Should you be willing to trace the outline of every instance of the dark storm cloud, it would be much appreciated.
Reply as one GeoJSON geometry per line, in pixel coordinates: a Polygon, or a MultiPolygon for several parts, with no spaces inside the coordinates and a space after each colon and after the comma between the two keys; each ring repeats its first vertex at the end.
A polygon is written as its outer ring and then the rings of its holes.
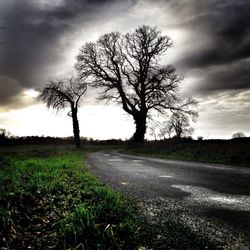
{"type": "Polygon", "coordinates": [[[236,62],[229,65],[225,65],[223,64],[219,66],[217,65],[204,68],[198,68],[191,71],[190,75],[196,76],[200,79],[194,88],[198,89],[199,93],[203,94],[207,94],[207,92],[214,91],[234,90],[238,90],[249,89],[250,85],[250,70],[249,72],[250,59],[242,61],[242,60],[236,62]]]}
{"type": "Polygon", "coordinates": [[[9,99],[14,100],[17,94],[18,94],[24,90],[15,80],[10,79],[6,77],[0,77],[0,96],[1,104],[2,104],[9,101],[9,99]]]}
{"type": "Polygon", "coordinates": [[[220,1],[212,2],[210,6],[210,12],[200,16],[199,15],[185,24],[193,28],[192,29],[196,28],[198,32],[204,33],[204,39],[209,35],[213,40],[210,46],[202,48],[202,50],[193,55],[193,58],[188,58],[187,64],[191,67],[201,67],[218,64],[221,64],[249,57],[250,55],[250,20],[249,16],[250,10],[250,2],[242,0],[240,1],[229,2],[224,1],[224,5],[220,4],[220,1]]]}
{"type": "MultiPolygon", "coordinates": [[[[4,16],[3,21],[8,28],[5,32],[2,32],[2,40],[4,44],[1,53],[2,58],[1,73],[5,75],[9,75],[32,87],[35,83],[33,78],[37,81],[35,73],[41,71],[41,67],[46,67],[46,65],[59,60],[61,55],[59,50],[64,48],[58,48],[58,41],[74,24],[78,16],[81,15],[83,22],[88,20],[91,9],[93,13],[93,3],[89,4],[85,1],[66,1],[57,7],[49,6],[42,6],[40,4],[25,0],[27,1],[17,1],[13,2],[7,6],[7,13],[0,13],[4,16]]],[[[97,4],[101,4],[101,1],[93,1],[97,4]]]]}
{"type": "MultiPolygon", "coordinates": [[[[14,79],[23,88],[37,87],[46,81],[49,76],[54,74],[54,67],[59,64],[65,61],[64,55],[64,51],[68,49],[74,37],[70,37],[71,32],[74,32],[79,26],[84,27],[97,18],[111,6],[119,3],[123,6],[128,7],[134,1],[102,0],[61,0],[55,1],[39,0],[35,1],[31,0],[24,0],[20,1],[12,0],[0,0],[0,26],[3,25],[8,28],[5,30],[0,30],[0,40],[3,44],[0,47],[0,75],[5,76],[10,79],[14,79]],[[65,40],[65,33],[68,37],[65,40]]],[[[18,92],[18,88],[16,91],[4,91],[5,98],[0,98],[0,104],[11,102],[12,98],[14,92],[18,92]]]]}
{"type": "Polygon", "coordinates": [[[22,108],[33,104],[35,103],[35,98],[30,97],[26,91],[16,80],[8,78],[9,77],[4,76],[0,76],[0,113],[8,111],[12,109],[18,108],[22,108]]]}
{"type": "Polygon", "coordinates": [[[250,10],[250,2],[247,0],[229,1],[217,0],[200,3],[197,1],[193,1],[194,6],[193,10],[187,9],[185,14],[185,7],[182,13],[184,17],[181,25],[186,28],[191,30],[193,34],[199,34],[199,38],[203,41],[195,41],[196,37],[193,37],[193,44],[191,44],[188,52],[179,60],[178,64],[187,71],[198,69],[202,75],[207,75],[206,79],[200,87],[204,91],[209,90],[248,88],[250,87],[249,59],[250,57],[250,20],[249,16],[250,10]],[[194,46],[201,42],[202,46],[194,46]]]}
{"type": "MultiPolygon", "coordinates": [[[[152,5],[159,5],[163,15],[166,15],[165,23],[160,27],[182,29],[191,37],[186,45],[184,53],[176,59],[177,65],[190,77],[203,76],[203,80],[198,83],[196,90],[204,93],[216,90],[227,89],[249,88],[250,78],[248,67],[250,54],[250,20],[249,16],[250,10],[250,2],[246,0],[233,1],[229,0],[158,0],[154,1],[134,0],[61,0],[54,1],[44,0],[24,0],[20,1],[12,0],[0,0],[0,25],[7,26],[7,30],[0,30],[0,39],[3,43],[0,47],[0,75],[18,83],[20,87],[13,91],[7,90],[1,95],[0,104],[12,103],[14,92],[17,96],[24,88],[39,87],[49,78],[53,77],[62,63],[73,58],[66,58],[65,53],[71,46],[74,39],[78,39],[82,34],[75,36],[77,30],[93,25],[94,20],[99,18],[105,22],[104,13],[108,13],[106,17],[112,19],[112,16],[118,13],[126,13],[130,8],[135,7],[134,11],[140,16],[147,15],[136,4],[147,5],[149,12],[152,5]],[[117,13],[112,13],[112,9],[115,5],[117,13]]],[[[60,68],[61,73],[66,69],[60,68]]],[[[101,24],[98,29],[102,29],[101,24]]]]}

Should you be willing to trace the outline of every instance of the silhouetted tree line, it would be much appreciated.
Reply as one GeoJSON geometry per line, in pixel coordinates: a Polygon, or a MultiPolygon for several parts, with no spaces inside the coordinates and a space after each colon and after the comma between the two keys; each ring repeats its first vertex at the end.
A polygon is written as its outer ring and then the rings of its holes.
{"type": "MultiPolygon", "coordinates": [[[[45,144],[54,145],[60,145],[73,144],[74,142],[74,137],[55,137],[45,136],[47,137],[41,136],[24,136],[22,137],[14,136],[3,134],[0,132],[0,145],[25,145],[23,144],[32,145],[47,145],[45,144]]],[[[126,140],[117,139],[99,140],[95,140],[91,138],[83,137],[81,138],[80,139],[80,143],[86,145],[120,145],[127,144],[126,140]]]]}
{"type": "Polygon", "coordinates": [[[60,138],[58,137],[52,137],[46,136],[48,137],[33,136],[15,137],[14,136],[2,138],[0,137],[0,145],[19,145],[28,144],[33,145],[38,144],[36,145],[48,144],[52,144],[50,145],[57,144],[71,144],[74,142],[73,137],[60,138]]]}
{"type": "MultiPolygon", "coordinates": [[[[1,133],[2,129],[0,129],[0,146],[9,145],[65,145],[74,143],[74,137],[52,137],[48,136],[44,137],[45,136],[25,136],[21,137],[15,136],[10,135],[10,133],[4,135],[1,133]]],[[[199,137],[196,141],[190,136],[186,137],[181,138],[175,137],[159,140],[145,140],[144,145],[154,146],[175,145],[173,144],[180,145],[192,143],[205,145],[208,144],[216,144],[220,145],[227,144],[233,144],[237,143],[244,144],[250,144],[250,137],[234,138],[226,140],[220,139],[199,140],[199,137]]],[[[135,145],[131,139],[126,140],[118,139],[96,140],[92,138],[82,137],[80,139],[81,144],[88,145],[131,145],[133,148],[135,145]]]]}

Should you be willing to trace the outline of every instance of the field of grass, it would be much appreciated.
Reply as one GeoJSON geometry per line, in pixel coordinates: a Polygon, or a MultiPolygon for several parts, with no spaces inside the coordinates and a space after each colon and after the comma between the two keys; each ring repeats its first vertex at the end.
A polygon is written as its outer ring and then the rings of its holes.
{"type": "Polygon", "coordinates": [[[143,146],[131,147],[123,151],[128,153],[147,156],[157,157],[175,160],[179,160],[196,161],[201,162],[223,164],[241,166],[250,167],[250,144],[249,140],[228,140],[194,141],[184,140],[180,141],[171,140],[164,142],[149,142],[143,146]]]}
{"type": "Polygon", "coordinates": [[[85,161],[87,153],[100,149],[100,147],[90,146],[86,148],[77,150],[72,146],[37,146],[16,146],[0,147],[0,249],[153,249],[204,249],[208,246],[211,250],[214,246],[208,240],[198,236],[180,223],[171,215],[164,215],[158,219],[165,222],[160,226],[153,221],[147,219],[141,208],[136,201],[125,198],[119,193],[99,183],[97,179],[89,173],[85,161]],[[165,236],[158,239],[159,233],[165,236]]]}
{"type": "Polygon", "coordinates": [[[34,146],[24,147],[6,147],[0,154],[0,248],[13,249],[125,249],[132,249],[139,245],[139,235],[140,231],[136,208],[126,200],[118,193],[105,186],[101,185],[96,179],[88,173],[84,159],[88,150],[77,150],[69,146],[58,147],[54,146],[34,146]]]}

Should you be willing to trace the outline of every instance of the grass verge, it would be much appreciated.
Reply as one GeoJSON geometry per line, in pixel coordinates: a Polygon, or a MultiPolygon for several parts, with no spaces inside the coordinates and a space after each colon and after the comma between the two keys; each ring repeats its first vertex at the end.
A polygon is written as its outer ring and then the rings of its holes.
{"type": "Polygon", "coordinates": [[[142,146],[130,147],[122,151],[131,154],[156,157],[169,159],[174,160],[196,161],[199,162],[211,163],[231,165],[250,167],[250,157],[249,153],[250,147],[250,142],[244,143],[236,141],[225,141],[221,140],[201,141],[203,142],[197,141],[170,141],[163,142],[153,142],[146,144],[142,146]]]}
{"type": "Polygon", "coordinates": [[[93,176],[88,173],[84,159],[88,150],[76,150],[70,147],[53,147],[39,146],[39,147],[24,149],[13,152],[9,149],[0,155],[0,180],[1,184],[0,191],[0,239],[0,248],[15,249],[133,249],[140,245],[139,238],[140,229],[135,206],[123,198],[120,194],[101,184],[93,176]]]}

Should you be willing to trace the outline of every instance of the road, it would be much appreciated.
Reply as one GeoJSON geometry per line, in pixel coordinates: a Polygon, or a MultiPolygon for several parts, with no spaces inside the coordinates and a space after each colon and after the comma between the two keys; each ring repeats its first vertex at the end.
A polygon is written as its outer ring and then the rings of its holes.
{"type": "Polygon", "coordinates": [[[116,151],[101,151],[89,155],[88,160],[91,172],[99,177],[101,181],[110,185],[114,188],[128,195],[137,197],[147,203],[151,203],[151,210],[155,203],[160,204],[163,213],[167,210],[178,211],[178,218],[192,229],[206,235],[210,238],[223,243],[226,247],[240,249],[244,248],[249,249],[250,243],[250,169],[246,168],[220,165],[179,161],[166,160],[155,158],[133,156],[122,154],[116,151]]]}

